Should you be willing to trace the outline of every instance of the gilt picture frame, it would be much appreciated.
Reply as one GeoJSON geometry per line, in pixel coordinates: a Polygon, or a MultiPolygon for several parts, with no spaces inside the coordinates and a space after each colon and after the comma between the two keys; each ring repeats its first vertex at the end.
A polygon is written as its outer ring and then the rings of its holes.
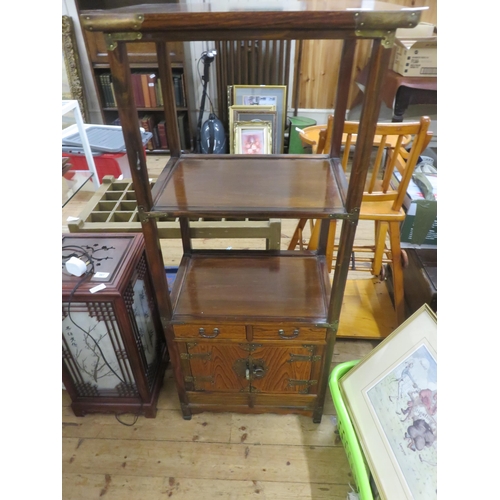
{"type": "Polygon", "coordinates": [[[339,381],[340,390],[381,498],[387,498],[431,500],[437,498],[437,317],[428,305],[424,305],[385,339],[339,381]]]}
{"type": "Polygon", "coordinates": [[[62,18],[62,100],[77,100],[79,104],[80,109],[84,122],[87,122],[89,115],[88,107],[85,96],[83,82],[81,65],[76,40],[72,17],[63,15],[62,18]]]}
{"type": "Polygon", "coordinates": [[[286,123],[287,105],[286,101],[287,97],[287,85],[233,85],[232,88],[233,95],[232,102],[233,105],[272,105],[276,106],[277,119],[275,137],[278,144],[276,149],[278,154],[282,154],[284,150],[284,134],[286,123]]]}
{"type": "Polygon", "coordinates": [[[275,106],[253,106],[235,105],[230,107],[229,112],[230,148],[230,154],[234,154],[234,123],[239,122],[271,122],[272,149],[272,153],[276,155],[278,145],[276,139],[276,127],[277,115],[275,106]]]}
{"type": "Polygon", "coordinates": [[[234,122],[234,154],[271,154],[272,148],[272,137],[271,122],[234,122]]]}

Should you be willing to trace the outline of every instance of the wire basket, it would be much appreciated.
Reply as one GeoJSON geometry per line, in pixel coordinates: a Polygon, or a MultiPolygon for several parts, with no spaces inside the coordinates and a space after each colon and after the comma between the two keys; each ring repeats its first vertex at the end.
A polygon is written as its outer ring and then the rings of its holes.
{"type": "Polygon", "coordinates": [[[370,485],[370,473],[365,461],[360,445],[339,388],[339,380],[352,368],[359,363],[359,359],[338,364],[333,370],[329,377],[329,385],[337,415],[337,428],[346,453],[360,500],[374,500],[374,496],[370,485]]]}

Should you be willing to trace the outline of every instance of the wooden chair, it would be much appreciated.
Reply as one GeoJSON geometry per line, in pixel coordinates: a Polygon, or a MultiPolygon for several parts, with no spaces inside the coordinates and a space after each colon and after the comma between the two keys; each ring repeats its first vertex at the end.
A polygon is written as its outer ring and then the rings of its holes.
{"type": "MultiPolygon", "coordinates": [[[[400,323],[405,320],[402,255],[400,241],[400,224],[405,218],[405,213],[402,207],[406,192],[419,156],[429,143],[433,133],[429,130],[430,119],[424,115],[419,122],[389,123],[377,123],[374,141],[374,152],[372,156],[372,163],[367,179],[359,216],[360,220],[374,221],[374,245],[353,245],[353,257],[359,252],[363,256],[352,262],[363,264],[356,270],[365,270],[376,276],[382,274],[383,263],[389,263],[392,268],[395,310],[400,323]],[[401,178],[396,188],[393,175],[397,171],[401,178]],[[389,246],[385,243],[389,234],[389,246]]],[[[345,122],[343,140],[343,151],[341,155],[342,168],[348,173],[351,148],[355,146],[359,123],[355,122],[345,122]]],[[[333,259],[336,249],[335,244],[336,220],[331,220],[326,253],[329,272],[333,266],[333,259]]],[[[333,116],[329,116],[324,141],[321,133],[318,143],[317,153],[325,153],[325,149],[331,142],[333,123],[333,116]]],[[[302,232],[308,219],[300,219],[288,248],[291,251],[299,245],[303,250],[302,232]]],[[[313,222],[307,250],[316,250],[318,245],[320,224],[313,222]]]]}

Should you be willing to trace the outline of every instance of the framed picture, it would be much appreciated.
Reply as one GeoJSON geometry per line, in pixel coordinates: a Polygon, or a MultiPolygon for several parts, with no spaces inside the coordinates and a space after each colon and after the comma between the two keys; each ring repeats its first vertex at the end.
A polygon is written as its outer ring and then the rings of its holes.
{"type": "Polygon", "coordinates": [[[234,122],[234,154],[271,154],[272,147],[271,122],[234,122]]]}
{"type": "Polygon", "coordinates": [[[280,154],[284,152],[284,133],[286,122],[286,112],[287,114],[286,101],[287,87],[283,85],[233,85],[232,88],[233,95],[232,102],[233,105],[272,105],[276,106],[277,119],[275,136],[277,144],[276,152],[280,154]]]}
{"type": "Polygon", "coordinates": [[[343,377],[339,381],[340,389],[381,498],[414,499],[431,500],[437,498],[437,318],[428,306],[424,305],[382,342],[343,377]]]}
{"type": "Polygon", "coordinates": [[[229,112],[229,118],[230,140],[231,149],[230,153],[234,154],[233,146],[234,148],[234,123],[239,122],[254,122],[258,123],[263,122],[271,122],[272,153],[276,155],[278,151],[276,137],[276,123],[277,115],[275,106],[243,106],[235,105],[230,107],[229,112]]]}

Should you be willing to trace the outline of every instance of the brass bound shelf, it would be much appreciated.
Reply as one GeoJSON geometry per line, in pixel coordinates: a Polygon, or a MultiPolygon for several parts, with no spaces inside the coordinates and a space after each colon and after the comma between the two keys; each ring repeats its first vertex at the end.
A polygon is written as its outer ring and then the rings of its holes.
{"type": "Polygon", "coordinates": [[[307,215],[314,218],[341,217],[346,215],[344,203],[347,187],[344,174],[338,160],[321,157],[295,157],[288,155],[237,156],[231,155],[184,155],[170,161],[156,183],[153,193],[154,197],[152,211],[180,216],[192,214],[204,216],[248,213],[253,216],[298,218],[307,215]]]}
{"type": "Polygon", "coordinates": [[[129,158],[137,159],[131,169],[148,261],[175,378],[183,418],[190,419],[194,412],[217,411],[293,413],[311,416],[315,423],[321,420],[351,254],[380,104],[380,89],[389,62],[396,28],[416,26],[423,9],[373,2],[369,8],[358,0],[309,2],[289,0],[247,3],[211,0],[200,3],[144,4],[116,9],[81,11],[82,28],[105,36],[114,90],[129,158]],[[261,40],[342,40],[342,52],[335,101],[335,122],[328,155],[294,155],[183,155],[177,121],[170,44],[188,41],[261,40]],[[192,216],[306,218],[322,219],[317,252],[260,251],[197,251],[192,249],[189,220],[192,216]],[[155,48],[171,157],[152,190],[149,185],[147,167],[138,128],[137,111],[131,91],[132,46],[146,43],[155,48]],[[369,70],[357,142],[348,183],[338,162],[357,42],[371,40],[369,70]],[[184,255],[171,294],[168,290],[158,238],[158,222],[162,216],[179,217],[184,255]],[[330,219],[344,219],[332,285],[324,264],[330,219]]]}

